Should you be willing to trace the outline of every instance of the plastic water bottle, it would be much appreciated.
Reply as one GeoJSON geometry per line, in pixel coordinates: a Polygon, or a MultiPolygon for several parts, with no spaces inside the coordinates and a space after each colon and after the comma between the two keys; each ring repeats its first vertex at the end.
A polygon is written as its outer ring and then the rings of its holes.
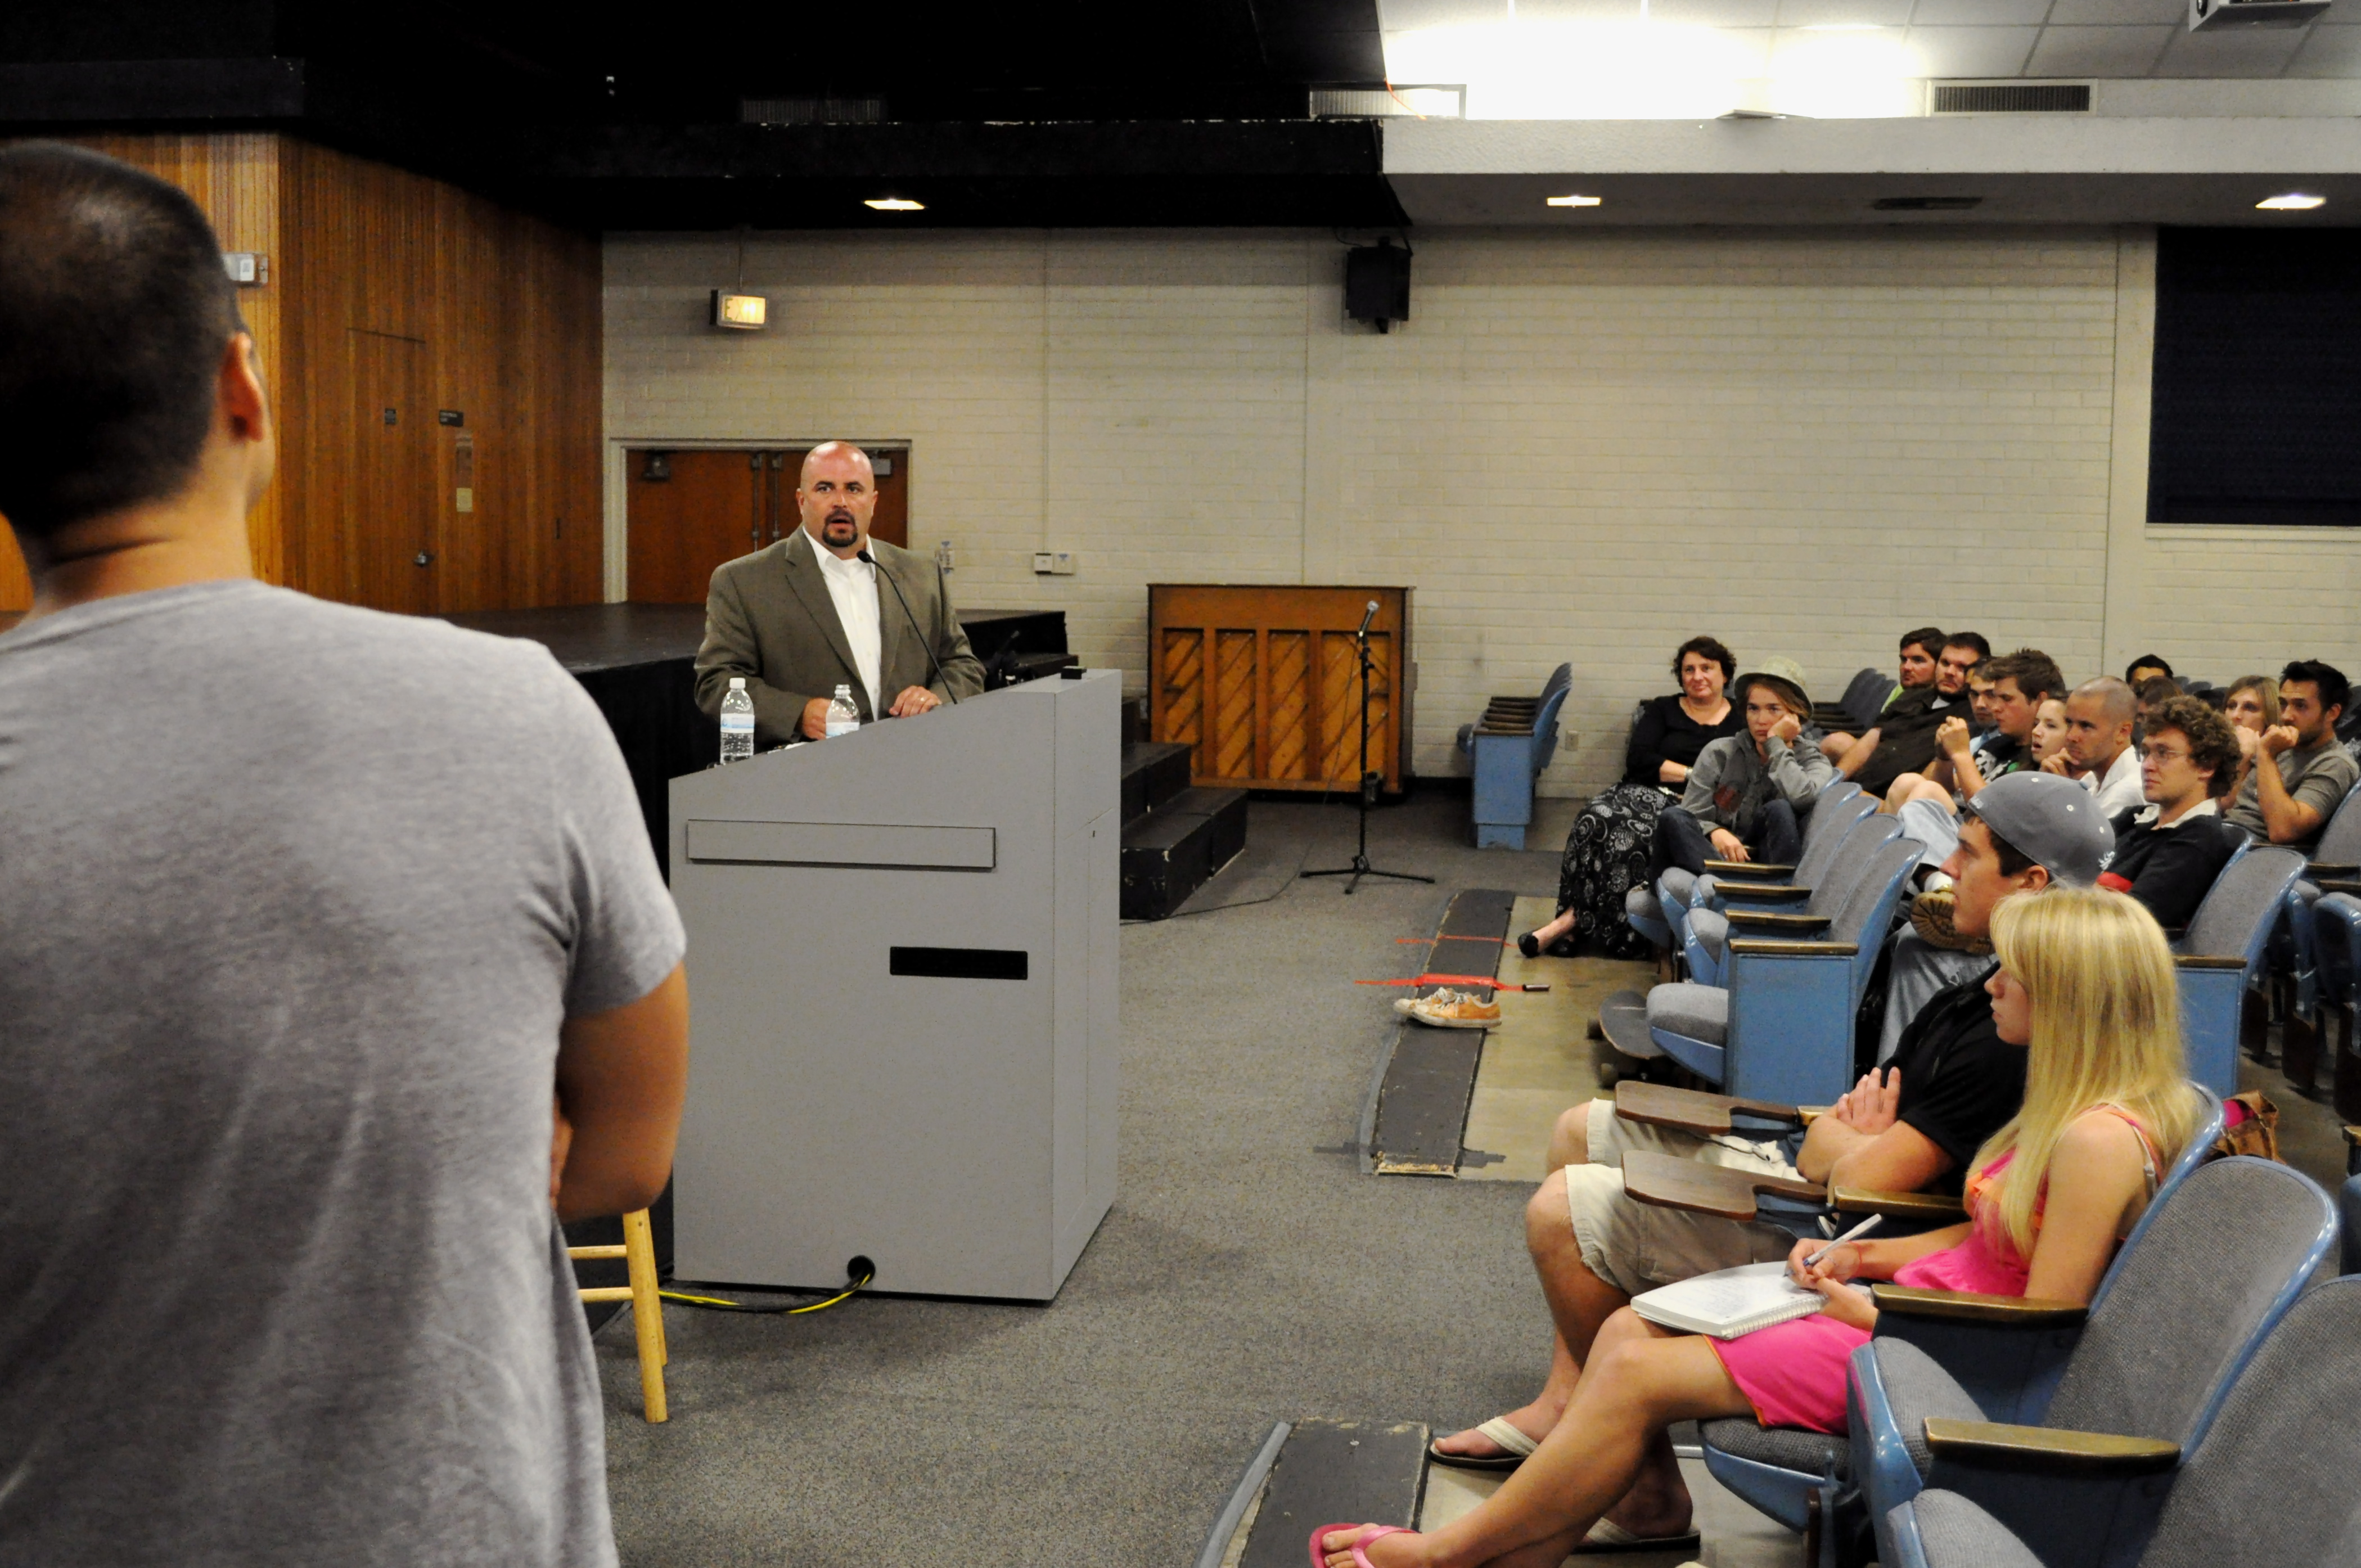
{"type": "Polygon", "coordinates": [[[744,677],[731,677],[720,707],[720,762],[724,764],[750,758],[754,754],[754,712],[751,696],[746,690],[744,677]]]}
{"type": "Polygon", "coordinates": [[[857,730],[862,726],[858,708],[853,699],[849,684],[838,684],[826,716],[826,736],[832,738],[857,730]]]}

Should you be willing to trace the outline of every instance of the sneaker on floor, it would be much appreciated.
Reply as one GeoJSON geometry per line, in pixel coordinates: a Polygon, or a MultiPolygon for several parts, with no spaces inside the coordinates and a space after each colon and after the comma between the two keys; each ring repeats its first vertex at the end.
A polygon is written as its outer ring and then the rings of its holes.
{"type": "Polygon", "coordinates": [[[1423,998],[1413,999],[1401,1010],[1417,1022],[1437,1027],[1487,1029],[1500,1023],[1500,1011],[1497,1002],[1482,1001],[1472,993],[1445,990],[1423,998]]]}

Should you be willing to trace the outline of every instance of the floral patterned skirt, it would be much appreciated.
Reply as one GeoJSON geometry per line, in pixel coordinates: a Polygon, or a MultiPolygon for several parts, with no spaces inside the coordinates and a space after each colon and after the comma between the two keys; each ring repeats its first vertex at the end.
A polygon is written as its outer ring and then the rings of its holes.
{"type": "Polygon", "coordinates": [[[1610,958],[1645,958],[1651,949],[1647,939],[1629,926],[1623,907],[1628,892],[1646,880],[1657,817],[1670,798],[1657,788],[1623,783],[1591,799],[1576,819],[1563,852],[1558,908],[1576,911],[1574,937],[1596,941],[1610,958]]]}

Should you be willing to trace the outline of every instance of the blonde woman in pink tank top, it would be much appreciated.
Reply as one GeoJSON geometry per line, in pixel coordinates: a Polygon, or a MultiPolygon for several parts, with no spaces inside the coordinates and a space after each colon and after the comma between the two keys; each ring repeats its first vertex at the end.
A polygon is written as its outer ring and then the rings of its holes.
{"type": "Polygon", "coordinates": [[[2144,907],[2122,894],[2062,886],[2006,900],[1996,912],[1992,931],[2002,967],[1988,986],[1999,1038],[2029,1049],[2025,1105],[1969,1164],[1968,1223],[1921,1235],[1840,1245],[1815,1268],[1803,1261],[1822,1244],[1799,1243],[1789,1262],[1796,1279],[1828,1298],[1823,1312],[1726,1342],[1664,1330],[1623,1309],[1602,1328],[1565,1417],[1488,1502],[1433,1535],[1369,1526],[1326,1526],[1310,1542],[1314,1568],[1556,1568],[1628,1493],[1637,1508],[1618,1511],[1633,1534],[1673,1535],[1687,1529],[1689,1505],[1666,1432],[1673,1421],[1752,1415],[1768,1424],[1842,1431],[1847,1355],[1870,1336],[1877,1312],[1859,1281],[1883,1281],[2085,1302],[2198,1121],[2199,1099],[2186,1080],[2173,963],[2162,932],[2144,907]]]}

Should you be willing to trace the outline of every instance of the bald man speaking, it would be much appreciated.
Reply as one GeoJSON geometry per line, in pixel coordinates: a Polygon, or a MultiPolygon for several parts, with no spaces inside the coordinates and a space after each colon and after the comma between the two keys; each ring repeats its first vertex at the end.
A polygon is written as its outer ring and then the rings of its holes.
{"type": "Polygon", "coordinates": [[[796,498],[802,524],[788,538],[718,567],[708,587],[707,631],[695,663],[697,705],[717,719],[731,676],[743,676],[753,700],[757,748],[825,737],[826,714],[837,685],[849,685],[863,721],[913,716],[982,692],[983,673],[959,623],[939,568],[920,555],[868,536],[877,492],[867,454],[848,443],[831,441],[813,449],[803,464],[796,498]]]}

